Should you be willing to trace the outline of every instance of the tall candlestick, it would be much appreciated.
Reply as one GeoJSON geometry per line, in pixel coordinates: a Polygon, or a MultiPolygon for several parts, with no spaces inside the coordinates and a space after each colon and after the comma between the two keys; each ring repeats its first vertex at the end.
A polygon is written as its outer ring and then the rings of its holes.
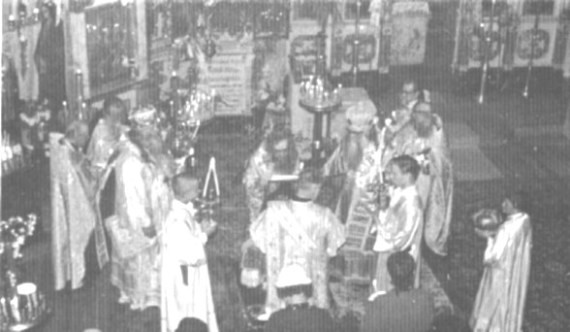
{"type": "Polygon", "coordinates": [[[83,99],[83,75],[81,70],[79,69],[77,69],[75,73],[76,84],[78,93],[78,98],[80,104],[83,99]]]}

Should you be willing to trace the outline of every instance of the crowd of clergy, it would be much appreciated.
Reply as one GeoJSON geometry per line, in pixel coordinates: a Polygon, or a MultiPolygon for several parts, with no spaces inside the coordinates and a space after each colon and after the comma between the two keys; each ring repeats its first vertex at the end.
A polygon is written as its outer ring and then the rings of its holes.
{"type": "MultiPolygon", "coordinates": [[[[376,235],[373,249],[376,265],[370,276],[370,293],[360,325],[361,331],[427,331],[436,326],[442,331],[454,324],[436,319],[432,293],[421,283],[422,247],[440,256],[448,255],[447,244],[452,220],[453,168],[445,137],[443,121],[430,102],[428,92],[419,88],[415,81],[406,81],[400,93],[400,106],[382,120],[372,101],[358,102],[346,110],[346,126],[334,151],[320,167],[305,167],[289,127],[285,125],[270,126],[257,150],[249,158],[243,177],[249,214],[248,239],[242,246],[240,281],[246,288],[262,288],[266,293],[264,308],[257,318],[265,323],[265,331],[340,331],[331,314],[329,279],[331,258],[341,254],[347,239],[347,227],[358,215],[353,212],[364,207],[374,224],[366,231],[376,235]],[[323,206],[316,201],[325,179],[340,175],[342,182],[334,206],[323,206]]],[[[91,131],[88,124],[78,121],[69,125],[64,135],[52,138],[51,147],[53,221],[52,242],[56,289],[82,287],[87,273],[85,261],[92,251],[100,267],[111,262],[111,283],[119,289],[118,301],[137,311],[156,306],[161,308],[161,331],[185,331],[185,326],[206,325],[209,332],[217,332],[218,328],[204,245],[215,231],[217,223],[200,220],[195,201],[200,191],[198,179],[182,164],[176,165],[164,145],[164,138],[147,114],[134,114],[127,119],[128,110],[120,99],[113,97],[105,101],[102,116],[91,131]],[[112,208],[104,208],[109,189],[113,192],[112,208]],[[106,232],[111,241],[111,251],[106,247],[106,232]]],[[[521,331],[530,264],[532,233],[529,217],[523,210],[523,196],[512,192],[502,203],[502,211],[487,210],[474,216],[474,224],[478,234],[486,239],[485,268],[469,324],[474,331],[521,331]]]]}

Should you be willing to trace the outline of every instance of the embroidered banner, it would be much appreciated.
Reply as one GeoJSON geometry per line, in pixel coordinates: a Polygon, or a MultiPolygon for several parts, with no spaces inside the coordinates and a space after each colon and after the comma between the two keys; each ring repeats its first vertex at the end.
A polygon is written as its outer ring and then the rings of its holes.
{"type": "Polygon", "coordinates": [[[251,71],[254,57],[252,53],[238,53],[236,54],[221,54],[213,57],[207,67],[207,71],[203,76],[202,84],[204,84],[215,91],[217,98],[215,115],[246,115],[250,113],[251,97],[251,84],[252,78],[251,71]]]}

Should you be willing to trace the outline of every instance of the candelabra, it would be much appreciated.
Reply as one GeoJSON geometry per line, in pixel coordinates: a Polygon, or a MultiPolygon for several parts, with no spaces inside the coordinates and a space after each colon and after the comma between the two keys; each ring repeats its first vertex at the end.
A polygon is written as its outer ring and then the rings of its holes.
{"type": "Polygon", "coordinates": [[[194,89],[186,96],[180,96],[180,92],[174,92],[185,101],[182,107],[174,109],[174,102],[171,103],[171,119],[174,130],[174,138],[172,148],[173,155],[177,158],[184,158],[191,153],[195,144],[198,132],[203,121],[212,118],[215,111],[216,97],[216,93],[214,89],[208,93],[194,89]]]}
{"type": "Polygon", "coordinates": [[[313,142],[312,157],[314,165],[318,167],[319,163],[324,159],[323,128],[323,118],[326,114],[326,135],[330,135],[330,118],[329,114],[337,109],[341,105],[342,101],[340,96],[342,88],[342,84],[333,89],[325,70],[324,56],[319,54],[314,77],[310,76],[308,80],[301,83],[300,90],[300,105],[314,115],[313,132],[313,142]]]}
{"type": "Polygon", "coordinates": [[[213,156],[210,160],[208,169],[200,195],[196,200],[197,201],[200,213],[200,222],[205,225],[210,226],[217,224],[213,218],[215,210],[221,204],[218,178],[216,168],[215,158],[213,156]]]}
{"type": "Polygon", "coordinates": [[[23,283],[19,283],[20,276],[18,275],[16,267],[16,262],[22,258],[21,248],[28,237],[34,234],[37,218],[34,214],[29,214],[26,220],[21,217],[12,217],[5,221],[0,221],[0,242],[1,274],[0,278],[3,278],[4,286],[0,291],[0,331],[24,331],[39,325],[49,312],[43,294],[39,292],[36,285],[29,282],[23,283]]]}
{"type": "Polygon", "coordinates": [[[301,83],[300,90],[300,103],[305,107],[315,108],[313,109],[320,111],[338,106],[341,102],[340,93],[342,88],[342,84],[335,88],[332,88],[330,83],[325,77],[318,75],[311,75],[307,80],[301,83]]]}
{"type": "Polygon", "coordinates": [[[17,14],[10,14],[8,17],[8,27],[7,25],[9,31],[18,30],[18,33],[21,28],[29,25],[33,25],[39,22],[39,15],[40,11],[38,7],[35,7],[29,16],[26,4],[20,3],[18,6],[18,10],[17,14]]]}

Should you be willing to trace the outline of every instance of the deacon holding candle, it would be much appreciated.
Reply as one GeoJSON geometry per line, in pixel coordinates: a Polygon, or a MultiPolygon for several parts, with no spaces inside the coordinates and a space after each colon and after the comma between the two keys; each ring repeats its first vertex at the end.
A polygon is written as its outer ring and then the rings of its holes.
{"type": "Polygon", "coordinates": [[[408,251],[415,261],[416,268],[414,274],[414,288],[419,288],[419,274],[421,262],[421,253],[423,218],[422,204],[415,185],[420,169],[418,162],[412,156],[404,155],[392,159],[388,165],[388,179],[394,187],[388,198],[385,189],[380,192],[380,209],[377,225],[377,239],[373,249],[378,253],[376,277],[374,281],[375,292],[387,292],[394,288],[387,270],[387,262],[390,255],[397,252],[408,251]]]}

